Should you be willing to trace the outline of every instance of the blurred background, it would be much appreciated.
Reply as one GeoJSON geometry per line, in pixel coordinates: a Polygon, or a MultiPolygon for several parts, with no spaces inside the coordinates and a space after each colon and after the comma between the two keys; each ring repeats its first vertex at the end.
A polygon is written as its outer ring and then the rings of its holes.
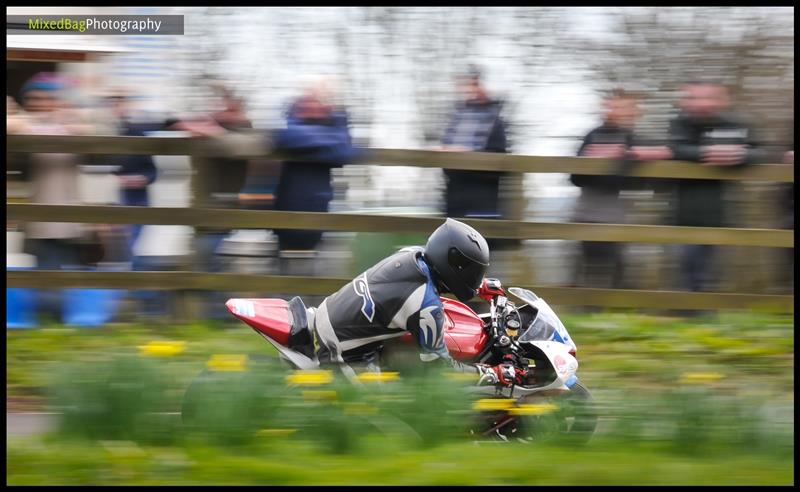
{"type": "MultiPolygon", "coordinates": [[[[7,152],[7,198],[8,204],[109,205],[321,212],[439,218],[503,219],[527,222],[625,224],[794,230],[793,176],[789,181],[622,178],[639,162],[670,160],[720,166],[794,165],[794,9],[790,7],[712,8],[410,7],[170,7],[48,8],[7,7],[7,15],[184,15],[184,35],[28,35],[7,28],[7,134],[16,135],[188,137],[297,153],[298,158],[209,157],[203,160],[204,188],[198,193],[190,155],[7,152]],[[614,164],[606,176],[553,172],[468,171],[370,162],[370,148],[513,154],[556,158],[578,156],[614,164]]],[[[638,422],[647,398],[620,384],[625,380],[664,396],[689,374],[711,374],[701,396],[689,392],[698,407],[745,409],[770,400],[761,414],[744,416],[755,434],[730,438],[738,417],[707,423],[714,428],[697,448],[780,441],[775,474],[756,472],[766,455],[753,444],[754,457],[737,457],[741,481],[780,482],[791,474],[792,445],[774,437],[793,435],[793,386],[793,320],[789,314],[741,309],[734,313],[690,312],[680,304],[665,306],[587,302],[566,292],[555,305],[580,347],[589,346],[581,363],[590,387],[608,408],[641,398],[643,404],[614,414],[618,422],[638,422]],[[733,379],[763,388],[759,394],[724,384],[733,379]]],[[[188,340],[188,347],[159,369],[133,367],[130,371],[161,371],[165,395],[182,394],[191,376],[214,354],[252,351],[261,341],[232,318],[223,305],[229,296],[288,297],[296,292],[207,290],[186,295],[183,290],[7,288],[8,412],[46,413],[67,401],[106,401],[89,375],[77,374],[71,394],[53,396],[53,388],[70,383],[51,381],[47,374],[67,362],[93,362],[122,360],[122,354],[155,340],[188,340]]],[[[351,279],[397,249],[426,241],[427,233],[344,232],[22,221],[7,216],[7,270],[190,271],[351,279]]],[[[526,286],[674,291],[771,296],[792,303],[794,247],[673,244],[648,241],[645,231],[642,242],[581,241],[558,239],[493,240],[491,275],[526,286]]],[[[633,442],[683,439],[690,434],[667,404],[658,428],[626,433],[609,424],[607,433],[623,448],[633,442]]],[[[161,475],[134,451],[108,451],[113,469],[109,483],[140,483],[161,475]]],[[[57,450],[29,443],[12,448],[17,483],[37,483],[38,473],[22,464],[35,456],[61,471],[57,450]]],[[[608,477],[591,467],[584,470],[591,483],[676,483],[656,472],[608,477]]],[[[199,459],[176,451],[163,459],[191,484],[199,459]]],[[[50,418],[18,417],[8,427],[25,436],[56,426],[50,418]]],[[[97,469],[71,474],[64,467],[61,481],[82,484],[102,475],[97,469]]],[[[295,483],[298,477],[247,469],[265,483],[295,483]]],[[[489,482],[535,483],[529,476],[499,474],[489,482]]],[[[206,479],[232,484],[236,464],[206,479]]],[[[133,421],[110,420],[107,437],[133,421]]],[[[441,483],[464,483],[455,475],[433,475],[441,483]]],[[[64,425],[80,428],[81,417],[92,421],[93,409],[64,425]]],[[[317,305],[326,295],[303,295],[307,305],[317,305]]],[[[720,466],[713,478],[730,479],[730,468],[720,466]]],[[[158,409],[171,409],[174,401],[165,396],[158,409]]],[[[362,483],[337,476],[331,483],[362,483]]],[[[266,451],[280,457],[283,443],[266,451]]],[[[598,450],[579,455],[594,460],[598,450]]]]}

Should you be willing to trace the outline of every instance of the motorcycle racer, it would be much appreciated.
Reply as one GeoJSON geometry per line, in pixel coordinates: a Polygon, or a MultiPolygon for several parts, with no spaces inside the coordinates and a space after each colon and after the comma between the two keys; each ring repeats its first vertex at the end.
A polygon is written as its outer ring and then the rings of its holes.
{"type": "Polygon", "coordinates": [[[309,326],[315,334],[319,347],[316,354],[321,364],[338,364],[344,374],[351,378],[355,373],[349,364],[360,363],[374,370],[377,366],[377,358],[385,340],[411,332],[421,349],[420,359],[427,363],[437,361],[446,363],[459,372],[474,373],[483,381],[506,385],[519,384],[522,372],[508,364],[490,366],[483,364],[466,364],[456,361],[448,352],[444,338],[444,308],[439,296],[450,292],[463,303],[475,297],[484,279],[484,275],[489,264],[489,249],[486,241],[474,228],[450,218],[430,235],[425,246],[405,248],[381,261],[326,298],[318,307],[309,309],[309,326]]]}

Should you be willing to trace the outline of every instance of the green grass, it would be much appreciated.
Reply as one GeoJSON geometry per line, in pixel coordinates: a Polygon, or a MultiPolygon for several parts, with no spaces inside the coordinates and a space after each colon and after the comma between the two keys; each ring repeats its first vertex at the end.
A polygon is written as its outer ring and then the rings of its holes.
{"type": "MultiPolygon", "coordinates": [[[[579,374],[591,389],[616,388],[623,379],[628,386],[646,387],[668,385],[680,373],[696,371],[717,371],[738,387],[763,387],[785,396],[793,393],[794,324],[791,316],[751,313],[724,313],[716,317],[691,320],[630,314],[563,315],[563,320],[578,345],[579,374]]],[[[134,325],[115,325],[97,329],[73,329],[56,325],[36,330],[7,330],[7,395],[13,398],[42,397],[56,365],[69,361],[81,361],[99,354],[136,353],[139,346],[153,340],[181,340],[187,342],[186,350],[173,359],[185,369],[178,379],[188,382],[212,354],[275,354],[274,349],[243,324],[197,324],[192,325],[147,327],[134,325]]]]}
{"type": "Polygon", "coordinates": [[[736,313],[689,320],[631,314],[563,315],[563,320],[577,344],[581,381],[593,392],[604,420],[593,441],[580,448],[554,437],[533,445],[474,443],[464,433],[468,403],[446,378],[431,378],[423,383],[404,377],[380,390],[361,392],[339,382],[311,390],[337,391],[335,401],[301,397],[303,388],[286,389],[283,370],[273,366],[274,349],[244,325],[197,324],[177,327],[120,325],[96,329],[67,329],[56,326],[38,330],[7,330],[7,393],[12,402],[28,398],[40,407],[64,410],[65,420],[54,435],[7,440],[8,484],[713,484],[793,484],[793,360],[794,326],[792,317],[761,313],[736,313]],[[198,398],[204,412],[196,428],[182,427],[176,417],[151,415],[150,411],[179,411],[187,387],[214,354],[262,354],[265,360],[251,356],[246,372],[216,372],[198,398]],[[163,357],[140,355],[139,347],[156,340],[186,342],[183,352],[163,357]],[[264,429],[296,429],[290,436],[255,433],[264,429]]]}
{"type": "Polygon", "coordinates": [[[518,444],[476,445],[468,443],[453,443],[426,450],[408,450],[387,439],[372,439],[357,453],[345,455],[321,454],[314,444],[281,438],[237,449],[211,447],[199,444],[182,447],[151,447],[122,442],[91,443],[27,441],[11,440],[8,444],[8,483],[15,485],[53,484],[66,485],[104,484],[119,485],[213,484],[217,485],[278,484],[376,485],[384,484],[407,485],[547,484],[568,485],[785,485],[793,483],[793,455],[763,456],[742,455],[684,456],[627,444],[598,442],[579,450],[549,445],[534,446],[518,444]]]}
{"type": "Polygon", "coordinates": [[[194,323],[190,325],[149,327],[138,325],[111,325],[101,328],[81,329],[52,325],[33,330],[7,330],[7,397],[13,401],[32,401],[41,405],[46,395],[46,391],[64,363],[75,362],[81,363],[126,354],[138,354],[141,346],[153,341],[187,341],[185,352],[169,358],[176,387],[185,389],[213,354],[235,354],[240,353],[274,355],[276,350],[243,324],[194,323]]]}

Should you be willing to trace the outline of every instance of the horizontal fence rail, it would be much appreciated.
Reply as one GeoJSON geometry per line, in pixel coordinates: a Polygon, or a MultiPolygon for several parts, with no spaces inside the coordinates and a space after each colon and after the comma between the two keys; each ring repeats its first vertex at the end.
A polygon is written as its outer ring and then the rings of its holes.
{"type": "MultiPolygon", "coordinates": [[[[311,295],[328,295],[346,284],[351,279],[285,276],[265,276],[246,274],[185,272],[79,272],[57,271],[6,271],[8,287],[27,288],[95,288],[177,290],[215,290],[237,292],[249,291],[311,295]]],[[[682,309],[762,309],[794,313],[793,296],[714,293],[701,293],[613,289],[568,288],[540,286],[521,286],[532,290],[553,305],[588,305],[625,308],[682,309]]]]}
{"type": "MultiPolygon", "coordinates": [[[[441,217],[269,211],[203,208],[207,204],[207,171],[213,163],[212,157],[257,158],[304,160],[302,156],[273,151],[267,132],[227,134],[224,138],[19,135],[7,135],[7,151],[37,153],[184,155],[191,157],[192,207],[184,208],[25,204],[7,203],[7,220],[26,222],[66,222],[114,224],[182,225],[203,228],[243,229],[297,229],[330,231],[431,233],[442,221],[441,217]]],[[[6,271],[8,286],[23,288],[82,288],[147,289],[190,291],[217,290],[243,292],[329,295],[350,279],[191,272],[128,272],[6,271]]],[[[644,225],[531,222],[508,220],[463,219],[489,238],[525,240],[569,240],[794,248],[794,230],[711,228],[644,225]]],[[[351,164],[533,173],[566,173],[592,175],[616,174],[618,161],[591,158],[368,148],[351,164]]],[[[729,309],[762,308],[794,313],[793,295],[710,293],[528,286],[553,304],[656,309],[729,309]]],[[[647,178],[708,179],[735,181],[794,182],[794,166],[782,164],[761,164],[732,168],[673,161],[641,162],[625,173],[630,176],[647,178]]],[[[510,202],[516,204],[511,219],[521,219],[522,184],[510,202]]],[[[513,282],[525,283],[526,271],[520,271],[513,282]]]]}
{"type": "MultiPolygon", "coordinates": [[[[294,229],[365,232],[407,232],[430,233],[442,224],[442,218],[330,213],[151,207],[15,204],[7,204],[7,220],[115,224],[180,225],[246,229],[294,229]]],[[[793,230],[745,229],[579,223],[526,222],[505,220],[462,219],[487,237],[510,239],[545,239],[653,243],[726,245],[733,246],[758,246],[788,248],[794,248],[793,230]]]]}
{"type": "MultiPolygon", "coordinates": [[[[233,135],[228,138],[91,136],[7,135],[7,147],[10,152],[101,154],[183,155],[201,157],[266,157],[277,159],[290,157],[302,161],[302,157],[269,150],[269,140],[262,134],[243,135],[233,135]]],[[[556,156],[532,156],[508,154],[469,152],[447,152],[428,150],[385,149],[369,148],[352,164],[365,164],[394,166],[430,167],[448,169],[498,171],[526,173],[569,173],[593,175],[606,175],[615,173],[619,163],[612,160],[556,156]]],[[[788,182],[794,182],[794,166],[782,164],[761,164],[734,168],[714,166],[701,166],[695,163],[671,161],[642,162],[625,174],[636,177],[788,182]]]]}

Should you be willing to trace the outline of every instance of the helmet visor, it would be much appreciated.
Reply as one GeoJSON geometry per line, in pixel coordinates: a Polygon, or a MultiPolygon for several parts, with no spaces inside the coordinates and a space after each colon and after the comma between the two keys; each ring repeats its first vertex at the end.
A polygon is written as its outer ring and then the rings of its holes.
{"type": "Polygon", "coordinates": [[[487,266],[466,256],[456,248],[451,248],[448,252],[448,263],[459,278],[460,278],[464,285],[473,290],[477,290],[480,286],[487,266]]]}

